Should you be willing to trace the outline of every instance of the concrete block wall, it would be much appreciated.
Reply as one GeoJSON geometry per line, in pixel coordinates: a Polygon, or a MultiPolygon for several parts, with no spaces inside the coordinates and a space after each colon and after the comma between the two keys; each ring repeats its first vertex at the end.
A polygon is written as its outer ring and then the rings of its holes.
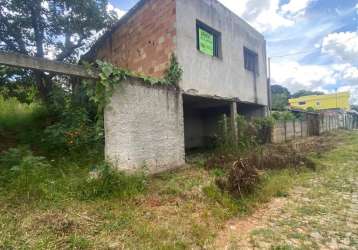
{"type": "Polygon", "coordinates": [[[284,123],[276,123],[273,128],[272,131],[272,135],[271,140],[273,143],[277,143],[284,142],[286,140],[285,137],[285,130],[284,123]]]}
{"type": "MultiPolygon", "coordinates": [[[[274,126],[272,132],[272,143],[279,143],[295,139],[296,138],[311,136],[310,132],[314,131],[309,126],[314,126],[314,122],[306,120],[302,121],[296,120],[297,121],[277,122],[274,126]]],[[[314,119],[318,119],[319,127],[319,133],[322,133],[336,130],[340,128],[353,129],[352,119],[347,118],[347,115],[339,115],[333,114],[329,115],[324,114],[314,119]],[[345,126],[343,124],[345,119],[345,126]]]]}
{"type": "Polygon", "coordinates": [[[283,122],[285,121],[275,123],[275,124],[272,130],[272,142],[275,143],[281,143],[287,141],[293,140],[297,138],[306,137],[308,136],[308,122],[306,121],[294,120],[296,121],[289,121],[283,122]]]}
{"type": "Polygon", "coordinates": [[[303,125],[301,121],[296,121],[294,122],[295,130],[295,135],[296,139],[297,137],[301,137],[303,134],[303,125]]]}
{"type": "Polygon", "coordinates": [[[143,74],[152,77],[161,78],[169,64],[170,58],[176,47],[176,5],[175,0],[141,0],[128,19],[124,17],[120,22],[120,26],[116,28],[111,36],[107,38],[103,46],[101,46],[97,52],[96,58],[107,61],[119,67],[129,69],[135,72],[143,74]]]}
{"type": "Polygon", "coordinates": [[[294,124],[291,120],[290,122],[286,122],[286,140],[291,140],[295,138],[294,124]]]}
{"type": "Polygon", "coordinates": [[[105,148],[106,159],[114,164],[119,170],[132,172],[147,166],[149,173],[155,173],[180,166],[185,164],[183,111],[182,96],[179,91],[170,88],[146,86],[139,80],[131,79],[122,83],[115,90],[110,103],[105,110],[105,137],[106,141],[105,148]]]}

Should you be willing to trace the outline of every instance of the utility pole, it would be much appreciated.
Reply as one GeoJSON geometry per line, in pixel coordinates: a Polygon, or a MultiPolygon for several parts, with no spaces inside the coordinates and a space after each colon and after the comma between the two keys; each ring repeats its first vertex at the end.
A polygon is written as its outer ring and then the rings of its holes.
{"type": "Polygon", "coordinates": [[[271,59],[272,58],[268,57],[268,77],[267,81],[268,97],[268,102],[269,112],[271,112],[272,108],[272,98],[271,94],[272,96],[271,89],[271,59]]]}

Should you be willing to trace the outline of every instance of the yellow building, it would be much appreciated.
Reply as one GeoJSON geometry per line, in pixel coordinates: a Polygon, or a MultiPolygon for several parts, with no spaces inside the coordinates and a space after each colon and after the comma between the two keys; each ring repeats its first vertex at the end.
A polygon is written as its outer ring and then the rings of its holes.
{"type": "Polygon", "coordinates": [[[349,98],[350,100],[350,92],[340,92],[342,93],[338,93],[323,95],[319,95],[305,96],[293,99],[289,99],[289,104],[291,109],[303,109],[312,108],[316,110],[339,109],[345,110],[346,111],[350,109],[349,98]]]}

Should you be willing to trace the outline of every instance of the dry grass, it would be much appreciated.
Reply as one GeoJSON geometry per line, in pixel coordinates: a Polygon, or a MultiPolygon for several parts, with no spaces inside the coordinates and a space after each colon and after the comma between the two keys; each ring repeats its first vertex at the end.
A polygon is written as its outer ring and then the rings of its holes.
{"type": "Polygon", "coordinates": [[[300,179],[311,175],[310,171],[299,172],[288,170],[278,170],[268,171],[262,174],[263,181],[255,190],[253,194],[236,200],[226,193],[221,192],[215,185],[215,178],[222,173],[216,169],[208,169],[201,167],[193,167],[159,175],[149,179],[146,192],[127,198],[117,198],[99,199],[91,201],[83,201],[73,198],[65,198],[54,201],[20,202],[10,202],[4,193],[0,194],[0,249],[208,249],[213,248],[213,244],[217,235],[224,227],[226,222],[230,219],[253,211],[263,203],[269,201],[272,197],[283,196],[300,179]]]}

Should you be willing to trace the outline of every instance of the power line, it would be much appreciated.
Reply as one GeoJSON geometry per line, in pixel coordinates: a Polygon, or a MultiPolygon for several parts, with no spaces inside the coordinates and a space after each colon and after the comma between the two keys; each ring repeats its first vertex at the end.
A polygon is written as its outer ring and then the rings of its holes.
{"type": "MultiPolygon", "coordinates": [[[[311,49],[313,50],[305,51],[301,51],[293,53],[285,54],[284,55],[270,56],[271,59],[280,58],[296,55],[304,54],[308,54],[312,53],[316,51],[316,49],[311,49]]],[[[347,42],[357,37],[352,37],[345,41],[346,42],[347,42]]],[[[336,42],[331,44],[336,45],[341,44],[337,42],[336,42]]]]}
{"type": "Polygon", "coordinates": [[[270,56],[271,59],[277,58],[281,58],[295,55],[305,54],[309,54],[315,52],[315,50],[310,50],[312,51],[303,51],[287,54],[274,56],[270,56]]]}

